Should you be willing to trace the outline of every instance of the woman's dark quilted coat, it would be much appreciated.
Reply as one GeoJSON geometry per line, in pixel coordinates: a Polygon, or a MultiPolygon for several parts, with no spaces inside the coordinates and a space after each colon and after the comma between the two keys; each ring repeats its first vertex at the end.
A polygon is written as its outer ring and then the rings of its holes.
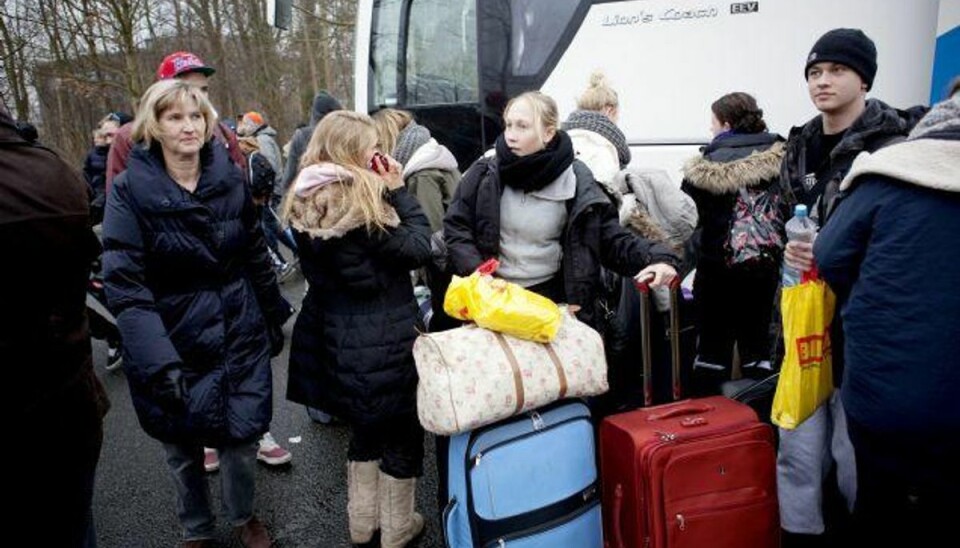
{"type": "Polygon", "coordinates": [[[133,148],[127,171],[114,182],[108,197],[104,226],[104,264],[106,292],[123,338],[124,365],[139,420],[148,434],[165,442],[199,442],[213,446],[234,441],[255,439],[268,429],[273,410],[268,325],[285,320],[283,302],[272,272],[255,211],[240,171],[232,164],[224,148],[207,144],[201,152],[201,174],[195,193],[188,193],[168,176],[159,149],[133,148]],[[158,397],[158,387],[171,368],[179,368],[186,383],[186,412],[171,412],[158,397]]]}
{"type": "Polygon", "coordinates": [[[340,237],[322,238],[295,231],[303,271],[309,283],[309,290],[294,328],[287,397],[291,400],[323,409],[352,423],[373,424],[391,416],[416,412],[417,375],[412,355],[417,308],[409,271],[422,267],[430,258],[430,226],[418,203],[404,188],[389,193],[387,197],[401,220],[396,228],[370,233],[362,226],[353,228],[340,237]]]}

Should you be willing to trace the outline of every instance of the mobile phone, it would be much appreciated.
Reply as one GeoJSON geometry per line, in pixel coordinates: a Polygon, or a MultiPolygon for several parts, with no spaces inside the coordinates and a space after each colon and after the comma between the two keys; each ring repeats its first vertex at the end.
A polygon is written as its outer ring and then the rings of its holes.
{"type": "Polygon", "coordinates": [[[388,171],[389,165],[387,159],[379,152],[375,152],[370,162],[370,169],[379,174],[382,174],[388,171]]]}

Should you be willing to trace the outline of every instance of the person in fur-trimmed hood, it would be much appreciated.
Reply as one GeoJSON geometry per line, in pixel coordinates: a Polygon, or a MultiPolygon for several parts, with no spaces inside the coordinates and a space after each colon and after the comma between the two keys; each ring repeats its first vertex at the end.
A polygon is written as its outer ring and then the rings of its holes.
{"type": "Polygon", "coordinates": [[[745,373],[749,376],[766,376],[771,370],[768,337],[768,330],[781,259],[780,235],[782,220],[779,207],[774,207],[771,215],[758,221],[764,223],[776,240],[758,249],[759,255],[743,262],[737,259],[731,245],[731,231],[739,208],[748,207],[756,215],[762,210],[754,205],[760,199],[770,200],[776,206],[780,166],[784,153],[782,138],[767,131],[762,112],[752,95],[736,91],[721,97],[711,105],[713,141],[703,149],[702,155],[685,164],[682,188],[697,202],[699,253],[694,289],[698,311],[699,346],[697,359],[694,364],[694,381],[702,392],[718,393],[721,382],[729,380],[735,344],[745,373]]]}
{"type": "Polygon", "coordinates": [[[430,222],[431,230],[435,232],[442,229],[443,216],[448,208],[460,178],[456,159],[448,149],[431,137],[430,131],[424,126],[417,124],[410,112],[389,108],[378,110],[372,117],[377,125],[380,149],[394,158],[402,165],[402,176],[409,193],[416,197],[430,222]]]}
{"type": "Polygon", "coordinates": [[[855,537],[865,545],[903,545],[932,546],[940,542],[936,529],[953,517],[960,480],[956,465],[960,458],[960,382],[960,292],[957,287],[960,252],[956,237],[960,232],[960,96],[936,105],[919,123],[904,142],[858,157],[840,187],[841,194],[834,216],[817,237],[814,251],[820,274],[837,294],[843,320],[846,366],[841,395],[857,466],[858,494],[854,510],[855,537]]]}
{"type": "Polygon", "coordinates": [[[611,185],[617,173],[631,162],[631,153],[624,134],[616,125],[619,117],[619,101],[617,92],[607,85],[605,77],[602,73],[596,72],[591,75],[589,86],[577,100],[577,108],[561,125],[561,129],[567,132],[573,144],[577,159],[585,163],[593,174],[595,180],[602,185],[609,195],[611,185]]]}
{"type": "Polygon", "coordinates": [[[347,466],[349,531],[352,543],[368,543],[379,528],[381,547],[403,547],[423,530],[424,519],[414,508],[416,478],[423,474],[423,432],[416,414],[417,375],[412,354],[417,308],[409,272],[424,265],[431,257],[429,224],[416,199],[405,189],[398,162],[375,152],[378,139],[374,122],[364,114],[340,110],[329,113],[317,126],[303,156],[303,166],[284,202],[283,217],[293,228],[301,256],[301,266],[310,285],[293,332],[287,398],[320,409],[346,420],[352,427],[347,466]]]}

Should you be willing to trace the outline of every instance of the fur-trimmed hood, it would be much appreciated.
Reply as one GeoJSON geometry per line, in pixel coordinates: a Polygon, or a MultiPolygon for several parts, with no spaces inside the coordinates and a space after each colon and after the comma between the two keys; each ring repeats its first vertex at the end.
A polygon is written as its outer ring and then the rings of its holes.
{"type": "MultiPolygon", "coordinates": [[[[347,232],[365,226],[364,217],[358,204],[345,202],[344,186],[352,183],[352,177],[350,173],[336,165],[328,163],[322,163],[305,167],[298,176],[294,184],[294,193],[290,198],[291,202],[287,217],[287,221],[295,230],[306,233],[312,238],[320,238],[326,240],[343,237],[347,232]]],[[[382,204],[382,216],[387,227],[399,227],[400,219],[394,208],[383,199],[382,204]]]]}
{"type": "Polygon", "coordinates": [[[703,156],[692,159],[685,164],[683,171],[685,179],[692,185],[716,195],[735,193],[741,188],[756,186],[777,179],[780,175],[781,164],[785,153],[784,142],[776,142],[764,151],[756,151],[743,158],[727,162],[713,161],[703,156]]]}

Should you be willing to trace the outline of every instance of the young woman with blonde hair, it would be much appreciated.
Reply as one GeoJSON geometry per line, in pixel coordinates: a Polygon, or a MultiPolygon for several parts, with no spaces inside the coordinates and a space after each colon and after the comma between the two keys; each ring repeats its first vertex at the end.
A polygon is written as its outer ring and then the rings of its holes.
{"type": "Polygon", "coordinates": [[[423,434],[416,413],[417,375],[412,356],[417,308],[409,273],[430,259],[430,226],[415,198],[405,189],[398,162],[377,153],[377,128],[367,115],[346,111],[334,111],[318,123],[300,163],[302,168],[284,200],[283,217],[293,229],[301,255],[301,266],[310,285],[293,333],[287,398],[331,413],[352,425],[347,467],[349,532],[352,543],[369,543],[379,528],[381,547],[392,548],[406,545],[423,530],[423,517],[414,511],[415,481],[422,474],[423,434]]]}
{"type": "Polygon", "coordinates": [[[668,249],[633,235],[619,225],[616,210],[595,182],[590,170],[575,158],[573,146],[566,132],[557,128],[557,108],[553,99],[539,92],[527,92],[510,101],[504,113],[505,131],[496,141],[494,156],[480,159],[465,173],[444,222],[444,233],[453,274],[467,275],[488,258],[499,258],[500,266],[497,275],[560,302],[581,305],[578,317],[595,326],[598,319],[595,303],[600,281],[600,265],[626,276],[654,276],[653,286],[667,285],[676,275],[677,256],[668,249]]]}
{"type": "Polygon", "coordinates": [[[609,86],[603,73],[595,72],[591,75],[589,86],[577,100],[577,110],[571,113],[561,127],[569,134],[578,158],[589,167],[597,181],[609,186],[617,173],[628,165],[631,159],[631,153],[624,134],[617,125],[620,109],[618,94],[609,86]]]}

